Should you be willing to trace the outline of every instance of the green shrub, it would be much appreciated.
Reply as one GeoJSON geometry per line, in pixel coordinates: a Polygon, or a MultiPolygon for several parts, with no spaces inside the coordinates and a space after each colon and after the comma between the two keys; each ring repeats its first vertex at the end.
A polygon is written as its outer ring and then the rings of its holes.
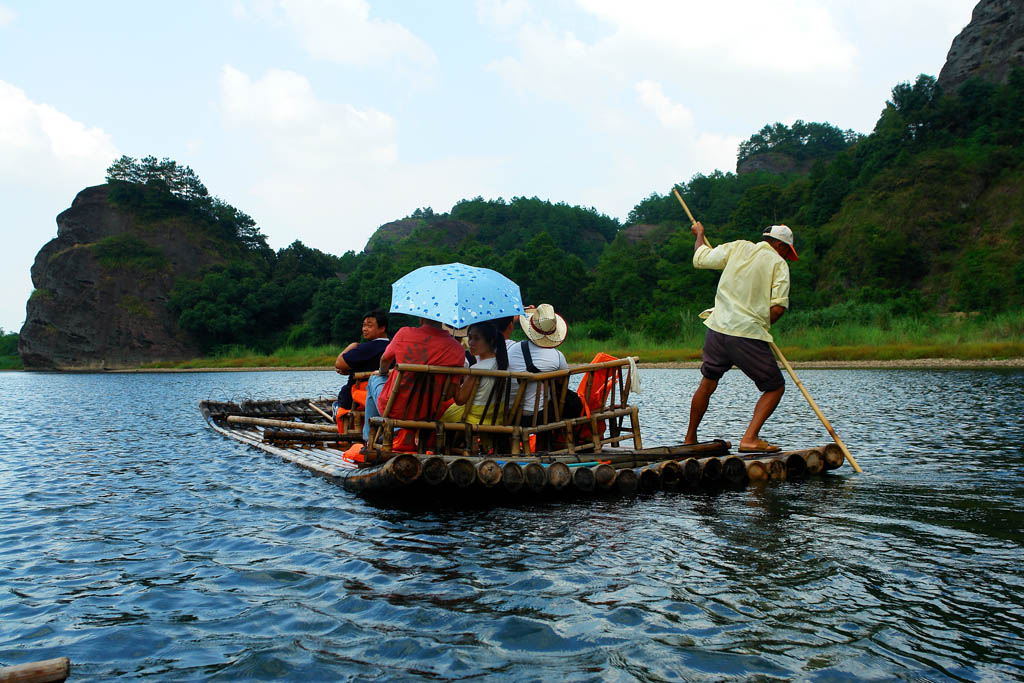
{"type": "Polygon", "coordinates": [[[110,236],[92,245],[91,249],[99,265],[106,270],[123,269],[132,269],[145,272],[156,272],[167,268],[168,260],[161,250],[146,243],[133,235],[126,233],[110,236]]]}

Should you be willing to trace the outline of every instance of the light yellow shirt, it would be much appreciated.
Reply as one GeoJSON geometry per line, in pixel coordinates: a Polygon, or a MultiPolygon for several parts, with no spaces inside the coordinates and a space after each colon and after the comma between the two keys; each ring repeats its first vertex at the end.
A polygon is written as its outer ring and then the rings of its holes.
{"type": "Polygon", "coordinates": [[[722,244],[712,249],[703,244],[694,252],[693,263],[695,268],[723,270],[717,289],[714,308],[704,324],[719,333],[773,342],[770,332],[770,308],[776,305],[789,308],[790,278],[788,264],[767,242],[754,243],[742,240],[722,244]]]}

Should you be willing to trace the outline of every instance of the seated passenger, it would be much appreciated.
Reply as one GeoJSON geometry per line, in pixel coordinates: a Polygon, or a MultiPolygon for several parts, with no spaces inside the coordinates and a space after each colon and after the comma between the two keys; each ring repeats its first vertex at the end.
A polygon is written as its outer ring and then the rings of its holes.
{"type": "MultiPolygon", "coordinates": [[[[548,303],[525,309],[526,315],[519,317],[520,325],[528,339],[508,347],[509,369],[516,372],[545,372],[569,368],[564,355],[557,348],[565,339],[567,332],[567,323],[548,303]]],[[[535,426],[534,408],[537,412],[536,424],[542,424],[547,397],[537,398],[537,382],[530,382],[524,391],[523,398],[521,427],[535,426]]],[[[568,391],[562,413],[562,419],[577,417],[582,413],[581,402],[575,392],[568,391]]],[[[537,450],[547,450],[551,445],[548,439],[549,432],[537,434],[537,450]]]]}
{"type": "MultiPolygon", "coordinates": [[[[449,407],[440,419],[446,422],[455,422],[464,421],[475,424],[502,424],[504,408],[507,398],[505,389],[496,377],[464,375],[461,381],[454,389],[454,404],[449,407]],[[468,401],[470,409],[464,420],[463,415],[468,401]],[[499,390],[502,395],[491,395],[499,390]]],[[[472,324],[468,330],[470,351],[478,361],[471,367],[475,369],[496,370],[508,370],[508,358],[504,338],[491,321],[485,321],[472,324]]]]}
{"type": "Polygon", "coordinates": [[[338,406],[346,410],[352,409],[352,389],[356,383],[351,373],[375,371],[379,368],[381,357],[390,341],[387,335],[388,318],[386,314],[378,308],[364,315],[362,325],[362,335],[365,341],[361,343],[354,342],[348,345],[338,356],[335,362],[336,371],[340,374],[349,375],[349,380],[338,393],[338,406]]]}
{"type": "MultiPolygon", "coordinates": [[[[403,373],[399,386],[395,386],[395,374],[389,375],[389,370],[394,363],[454,367],[465,367],[465,357],[463,347],[434,320],[420,318],[420,327],[402,327],[388,345],[380,359],[378,374],[370,377],[367,390],[366,417],[363,430],[364,441],[369,438],[370,419],[382,414],[392,393],[396,394],[388,416],[406,419],[437,419],[439,415],[417,414],[418,410],[406,411],[414,381],[410,373],[403,373]]],[[[434,377],[436,383],[435,390],[440,393],[445,379],[441,374],[434,377]]]]}

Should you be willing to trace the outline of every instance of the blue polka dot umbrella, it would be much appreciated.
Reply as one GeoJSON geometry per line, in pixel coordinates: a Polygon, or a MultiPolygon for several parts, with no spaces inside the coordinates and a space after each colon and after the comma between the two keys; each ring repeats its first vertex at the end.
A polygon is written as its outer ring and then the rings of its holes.
{"type": "Polygon", "coordinates": [[[459,263],[420,267],[392,284],[392,300],[390,312],[406,314],[439,321],[454,328],[463,328],[475,322],[495,319],[507,316],[524,314],[519,286],[498,272],[488,269],[469,266],[459,263]]]}

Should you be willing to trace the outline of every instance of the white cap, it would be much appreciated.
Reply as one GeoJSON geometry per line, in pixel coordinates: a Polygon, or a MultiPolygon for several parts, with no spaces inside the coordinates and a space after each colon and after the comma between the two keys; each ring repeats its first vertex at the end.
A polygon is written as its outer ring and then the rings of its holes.
{"type": "Polygon", "coordinates": [[[793,256],[787,260],[798,261],[797,253],[794,246],[794,238],[792,230],[787,225],[773,225],[764,230],[763,235],[769,237],[776,239],[788,245],[793,256]]]}

